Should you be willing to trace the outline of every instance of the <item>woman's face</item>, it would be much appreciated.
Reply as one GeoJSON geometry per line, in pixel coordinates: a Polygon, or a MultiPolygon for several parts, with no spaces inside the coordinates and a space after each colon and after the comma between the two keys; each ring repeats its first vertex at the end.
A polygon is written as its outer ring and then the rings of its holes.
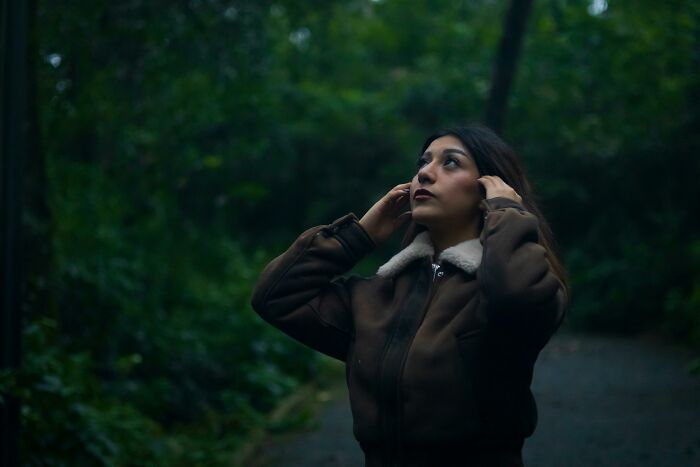
{"type": "Polygon", "coordinates": [[[412,179],[410,191],[410,200],[413,220],[419,224],[429,227],[446,226],[468,224],[479,210],[478,206],[482,198],[477,180],[480,175],[474,160],[459,139],[451,135],[447,135],[434,140],[417,161],[417,173],[412,179]],[[416,191],[421,189],[428,190],[433,196],[416,199],[416,191]]]}

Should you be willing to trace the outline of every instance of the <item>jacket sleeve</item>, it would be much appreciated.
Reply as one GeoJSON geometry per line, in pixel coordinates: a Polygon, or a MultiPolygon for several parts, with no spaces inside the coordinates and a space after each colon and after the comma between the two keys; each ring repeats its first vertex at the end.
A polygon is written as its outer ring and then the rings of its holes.
{"type": "Polygon", "coordinates": [[[354,214],[350,212],[330,224],[313,227],[302,233],[286,251],[271,261],[262,271],[253,290],[251,304],[253,308],[264,320],[305,345],[344,362],[348,348],[354,334],[349,291],[349,279],[338,276],[348,271],[376,245],[354,214]]]}
{"type": "Polygon", "coordinates": [[[506,197],[496,197],[482,200],[480,205],[484,211],[484,224],[480,236],[483,249],[481,262],[478,273],[481,287],[488,301],[489,319],[497,324],[521,331],[537,326],[546,334],[551,334],[558,328],[564,318],[568,304],[566,289],[551,267],[545,247],[538,243],[540,232],[538,227],[539,223],[537,216],[526,210],[521,203],[506,197]]]}

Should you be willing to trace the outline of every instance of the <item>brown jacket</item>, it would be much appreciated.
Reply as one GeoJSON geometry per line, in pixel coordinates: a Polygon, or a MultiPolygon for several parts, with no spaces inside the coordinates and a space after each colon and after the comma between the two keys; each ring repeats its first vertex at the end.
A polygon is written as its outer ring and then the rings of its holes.
{"type": "Polygon", "coordinates": [[[302,233],[285,252],[270,262],[262,272],[252,294],[252,307],[263,319],[309,347],[345,362],[355,436],[365,453],[367,466],[394,465],[522,466],[521,451],[524,439],[533,433],[537,422],[537,408],[530,389],[534,364],[538,354],[565,317],[568,302],[564,288],[552,269],[543,246],[539,244],[538,219],[519,203],[503,196],[481,201],[485,222],[480,236],[443,250],[434,265],[433,248],[427,232],[420,233],[411,244],[395,255],[371,277],[340,277],[376,246],[352,212],[329,224],[313,227],[302,233]]]}

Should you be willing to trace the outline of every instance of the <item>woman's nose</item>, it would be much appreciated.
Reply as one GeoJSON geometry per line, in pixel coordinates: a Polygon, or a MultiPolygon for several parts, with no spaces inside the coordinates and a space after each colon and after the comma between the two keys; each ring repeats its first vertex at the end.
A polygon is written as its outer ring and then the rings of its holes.
{"type": "Polygon", "coordinates": [[[418,179],[419,183],[424,183],[429,181],[434,182],[435,178],[433,172],[432,163],[427,163],[420,168],[418,172],[418,179]]]}

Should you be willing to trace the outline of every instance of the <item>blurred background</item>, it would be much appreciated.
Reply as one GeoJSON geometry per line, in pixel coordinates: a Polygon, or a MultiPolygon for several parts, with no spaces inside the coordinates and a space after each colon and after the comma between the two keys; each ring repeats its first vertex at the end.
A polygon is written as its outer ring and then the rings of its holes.
{"type": "MultiPolygon", "coordinates": [[[[421,142],[438,127],[479,120],[496,129],[519,154],[558,241],[572,280],[573,305],[564,328],[573,332],[621,336],[654,335],[700,354],[700,242],[697,209],[700,187],[700,2],[635,0],[469,0],[146,1],[16,2],[3,1],[3,359],[0,380],[4,414],[3,447],[18,445],[22,464],[38,465],[229,465],[257,431],[270,428],[270,414],[323,371],[324,359],[264,323],[249,307],[250,292],[262,267],[287,248],[302,231],[353,211],[359,218],[392,187],[411,179],[421,142]]],[[[360,262],[351,274],[370,275],[399,248],[399,234],[360,262]]],[[[698,373],[698,360],[687,365],[688,374],[698,373]]],[[[276,425],[294,424],[294,413],[276,425]]]]}

